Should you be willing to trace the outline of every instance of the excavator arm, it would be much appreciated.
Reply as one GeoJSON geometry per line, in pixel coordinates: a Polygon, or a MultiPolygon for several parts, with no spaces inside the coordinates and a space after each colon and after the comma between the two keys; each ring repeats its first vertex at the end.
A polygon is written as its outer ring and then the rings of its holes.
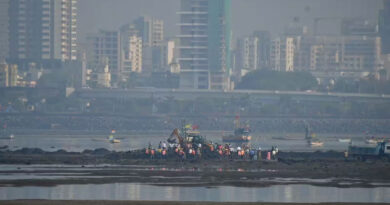
{"type": "Polygon", "coordinates": [[[167,141],[170,143],[176,143],[176,138],[178,139],[178,143],[182,146],[184,146],[184,141],[183,136],[182,138],[179,134],[179,129],[175,128],[177,129],[174,129],[167,141]]]}

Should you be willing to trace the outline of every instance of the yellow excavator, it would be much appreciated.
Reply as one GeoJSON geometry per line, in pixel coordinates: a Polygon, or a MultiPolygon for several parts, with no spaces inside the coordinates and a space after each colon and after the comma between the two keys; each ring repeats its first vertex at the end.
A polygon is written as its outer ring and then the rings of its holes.
{"type": "Polygon", "coordinates": [[[179,129],[177,128],[175,129],[174,129],[167,141],[169,142],[167,143],[176,143],[180,144],[181,147],[184,147],[184,138],[180,136],[179,131],[179,129]],[[176,141],[176,137],[178,141],[177,143],[176,141]]]}
{"type": "Polygon", "coordinates": [[[181,132],[184,136],[184,137],[180,135],[180,131],[178,128],[174,129],[172,133],[168,139],[168,143],[177,143],[182,147],[187,147],[185,146],[187,143],[198,144],[205,144],[207,143],[205,138],[201,136],[199,131],[183,127],[182,132],[181,132]],[[177,142],[176,140],[177,138],[177,142]]]}

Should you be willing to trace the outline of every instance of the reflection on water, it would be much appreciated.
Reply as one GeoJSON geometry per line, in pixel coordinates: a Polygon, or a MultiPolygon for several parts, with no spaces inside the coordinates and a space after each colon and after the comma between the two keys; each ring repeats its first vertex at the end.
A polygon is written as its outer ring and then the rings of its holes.
{"type": "Polygon", "coordinates": [[[140,184],[125,184],[118,183],[114,184],[94,185],[64,185],[53,187],[9,187],[0,189],[0,200],[25,199],[47,199],[68,200],[72,199],[77,200],[148,200],[171,201],[207,201],[230,202],[255,202],[259,201],[270,202],[298,202],[302,203],[309,202],[364,202],[368,203],[377,202],[390,202],[390,188],[383,187],[379,188],[343,188],[319,187],[308,185],[280,185],[263,188],[252,188],[234,187],[226,186],[209,188],[203,187],[180,187],[164,186],[164,187],[140,184]]]}

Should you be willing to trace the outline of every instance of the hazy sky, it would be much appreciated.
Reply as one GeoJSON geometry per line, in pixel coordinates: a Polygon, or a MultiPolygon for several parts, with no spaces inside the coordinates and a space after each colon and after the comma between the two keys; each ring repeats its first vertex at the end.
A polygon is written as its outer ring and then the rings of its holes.
{"type": "MultiPolygon", "coordinates": [[[[249,35],[254,30],[268,30],[275,34],[281,33],[284,27],[290,23],[295,16],[299,16],[302,22],[309,26],[313,25],[313,18],[318,17],[362,17],[375,21],[377,20],[378,10],[382,5],[381,0],[232,0],[232,10],[233,14],[232,25],[234,37],[249,35]]],[[[173,36],[177,34],[178,15],[175,13],[179,10],[180,4],[180,0],[79,0],[79,26],[80,40],[84,39],[86,33],[96,32],[99,29],[117,29],[120,25],[130,22],[137,17],[141,15],[148,15],[163,19],[165,22],[165,31],[167,36],[173,36]]],[[[329,22],[324,22],[321,24],[332,24],[329,22]]]]}

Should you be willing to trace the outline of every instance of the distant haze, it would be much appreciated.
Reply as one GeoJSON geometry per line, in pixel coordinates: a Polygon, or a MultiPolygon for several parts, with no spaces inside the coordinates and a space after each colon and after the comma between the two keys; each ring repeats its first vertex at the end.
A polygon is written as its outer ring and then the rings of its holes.
{"type": "MultiPolygon", "coordinates": [[[[311,27],[313,24],[313,18],[320,17],[359,17],[366,18],[375,22],[377,21],[378,11],[382,6],[382,0],[233,0],[233,16],[232,25],[234,37],[237,37],[250,34],[255,30],[270,30],[272,34],[276,35],[282,32],[285,26],[292,22],[294,17],[299,17],[301,23],[311,27]]],[[[178,15],[176,13],[180,7],[180,0],[79,0],[79,25],[80,40],[84,40],[87,33],[95,32],[99,29],[118,29],[120,25],[130,22],[139,16],[145,15],[163,19],[165,22],[165,32],[167,37],[171,37],[177,34],[178,15]]],[[[337,23],[329,21],[322,23],[333,28],[331,32],[336,33],[337,23]]]]}

